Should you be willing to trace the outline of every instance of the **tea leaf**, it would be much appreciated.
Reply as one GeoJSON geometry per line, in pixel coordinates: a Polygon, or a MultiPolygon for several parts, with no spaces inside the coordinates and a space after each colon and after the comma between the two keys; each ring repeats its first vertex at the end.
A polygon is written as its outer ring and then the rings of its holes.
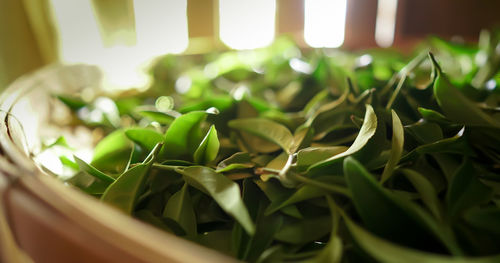
{"type": "Polygon", "coordinates": [[[294,142],[294,138],[290,131],[284,126],[275,122],[266,119],[250,118],[246,119],[239,119],[233,120],[228,123],[229,127],[252,134],[261,138],[267,140],[276,144],[280,146],[287,154],[292,154],[291,149],[294,142]]]}
{"type": "Polygon", "coordinates": [[[500,127],[500,123],[482,111],[473,103],[456,88],[451,84],[447,77],[443,74],[439,65],[433,55],[429,52],[429,56],[437,72],[437,77],[434,83],[434,94],[440,106],[447,117],[460,123],[471,125],[500,127]]]}
{"type": "Polygon", "coordinates": [[[75,161],[78,165],[81,170],[101,180],[106,183],[112,183],[116,180],[114,178],[107,175],[97,169],[91,165],[86,163],[86,162],[75,156],[73,156],[73,157],[75,161]]]}
{"type": "Polygon", "coordinates": [[[322,161],[318,162],[311,166],[308,170],[310,170],[326,166],[334,162],[339,159],[350,155],[357,152],[363,148],[367,143],[375,134],[377,127],[377,117],[371,105],[366,105],[366,111],[364,119],[363,124],[356,138],[351,146],[345,151],[341,153],[332,156],[322,161]]]}
{"type": "Polygon", "coordinates": [[[177,192],[171,196],[166,205],[163,213],[163,217],[171,218],[171,219],[176,221],[183,229],[189,237],[195,237],[197,233],[196,226],[196,217],[193,209],[193,205],[191,199],[187,183],[185,183],[183,187],[177,192]]]}
{"type": "Polygon", "coordinates": [[[387,163],[383,171],[381,178],[381,183],[383,183],[389,179],[393,172],[395,167],[399,161],[401,157],[403,151],[404,139],[404,133],[402,124],[395,111],[391,109],[392,117],[392,126],[393,130],[392,145],[392,149],[391,154],[387,163]]]}
{"type": "Polygon", "coordinates": [[[492,190],[479,181],[479,180],[476,176],[475,170],[470,160],[466,159],[456,172],[453,177],[446,196],[446,201],[448,208],[449,214],[453,217],[464,210],[487,201],[491,198],[492,190]]]}
{"type": "Polygon", "coordinates": [[[183,169],[176,170],[185,177],[184,178],[188,184],[211,196],[224,211],[232,216],[242,225],[246,232],[252,235],[255,233],[255,227],[241,198],[240,190],[238,185],[224,176],[207,167],[197,166],[194,166],[183,169]]]}
{"type": "Polygon", "coordinates": [[[156,156],[162,144],[157,144],[148,157],[140,164],[131,168],[118,177],[106,190],[102,196],[101,201],[105,202],[128,214],[132,213],[134,209],[140,194],[141,194],[144,189],[145,180],[156,156]]]}
{"type": "Polygon", "coordinates": [[[106,172],[113,173],[122,173],[125,169],[128,163],[130,153],[132,149],[132,143],[128,139],[125,134],[123,130],[116,130],[108,135],[104,138],[95,146],[93,159],[90,164],[97,168],[106,172]]]}
{"type": "Polygon", "coordinates": [[[159,160],[172,159],[177,159],[187,155],[192,156],[201,141],[202,137],[200,128],[200,124],[205,120],[207,113],[203,111],[195,111],[182,115],[174,120],[166,132],[163,146],[158,156],[159,160]]]}
{"type": "Polygon", "coordinates": [[[129,139],[138,144],[142,147],[148,152],[152,150],[156,144],[157,144],[163,141],[163,136],[159,133],[153,130],[144,128],[130,128],[125,131],[125,134],[129,139]]]}
{"type": "Polygon", "coordinates": [[[431,263],[492,263],[500,261],[500,255],[484,257],[471,258],[459,257],[461,258],[440,255],[435,253],[429,253],[406,247],[400,245],[381,238],[372,234],[353,222],[352,220],[345,216],[343,217],[350,232],[361,247],[376,259],[382,262],[395,263],[405,262],[412,263],[418,263],[422,262],[431,263]]]}
{"type": "Polygon", "coordinates": [[[212,125],[204,138],[197,149],[194,154],[194,161],[200,164],[204,164],[214,160],[218,154],[220,144],[217,136],[217,132],[214,125],[212,125]]]}

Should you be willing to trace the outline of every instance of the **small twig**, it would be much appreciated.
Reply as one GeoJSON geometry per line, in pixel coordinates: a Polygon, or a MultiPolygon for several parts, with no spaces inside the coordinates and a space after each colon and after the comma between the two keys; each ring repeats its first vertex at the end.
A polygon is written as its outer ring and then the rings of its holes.
{"type": "Polygon", "coordinates": [[[293,154],[290,154],[288,157],[287,161],[285,165],[281,170],[278,175],[282,180],[286,180],[288,170],[289,170],[292,164],[293,160],[293,154]]]}

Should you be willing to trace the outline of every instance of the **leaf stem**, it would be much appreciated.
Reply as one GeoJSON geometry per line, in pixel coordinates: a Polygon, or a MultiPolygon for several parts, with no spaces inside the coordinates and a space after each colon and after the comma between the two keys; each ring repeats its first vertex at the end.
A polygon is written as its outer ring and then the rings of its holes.
{"type": "Polygon", "coordinates": [[[403,85],[405,80],[406,80],[407,74],[403,74],[399,81],[397,86],[393,93],[392,94],[389,100],[389,101],[386,106],[386,110],[387,110],[391,109],[392,105],[400,91],[403,85]]]}
{"type": "Polygon", "coordinates": [[[278,174],[278,175],[282,180],[286,180],[288,170],[289,170],[292,164],[293,160],[293,154],[289,154],[287,161],[285,164],[285,165],[278,174]]]}

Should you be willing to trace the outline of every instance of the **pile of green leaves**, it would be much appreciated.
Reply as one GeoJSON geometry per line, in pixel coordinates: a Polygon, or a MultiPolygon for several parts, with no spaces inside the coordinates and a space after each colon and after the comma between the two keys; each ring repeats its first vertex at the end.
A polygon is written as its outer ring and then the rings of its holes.
{"type": "Polygon", "coordinates": [[[267,49],[186,57],[169,56],[161,59],[152,72],[156,83],[146,94],[85,102],[77,97],[58,97],[75,111],[75,124],[93,127],[107,135],[96,145],[93,160],[87,163],[78,158],[60,158],[63,164],[75,170],[75,175],[66,181],[117,209],[164,230],[245,261],[258,262],[500,262],[500,73],[500,34],[483,33],[478,46],[445,42],[437,38],[429,39],[409,60],[391,50],[371,50],[360,53],[315,50],[301,51],[293,43],[282,39],[267,49]]]}

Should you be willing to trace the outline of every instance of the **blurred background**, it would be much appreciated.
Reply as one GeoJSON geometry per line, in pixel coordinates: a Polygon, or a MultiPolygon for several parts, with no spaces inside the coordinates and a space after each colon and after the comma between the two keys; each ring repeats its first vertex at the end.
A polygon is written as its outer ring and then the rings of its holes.
{"type": "Polygon", "coordinates": [[[268,46],[277,36],[288,35],[302,48],[339,48],[354,50],[378,47],[391,47],[405,52],[431,34],[461,42],[477,41],[481,29],[492,29],[500,24],[500,1],[496,0],[377,0],[166,0],[0,0],[0,91],[19,76],[49,64],[56,63],[85,63],[99,65],[115,85],[145,85],[147,80],[140,73],[151,64],[153,58],[166,54],[190,55],[230,49],[253,49],[268,46]]]}

